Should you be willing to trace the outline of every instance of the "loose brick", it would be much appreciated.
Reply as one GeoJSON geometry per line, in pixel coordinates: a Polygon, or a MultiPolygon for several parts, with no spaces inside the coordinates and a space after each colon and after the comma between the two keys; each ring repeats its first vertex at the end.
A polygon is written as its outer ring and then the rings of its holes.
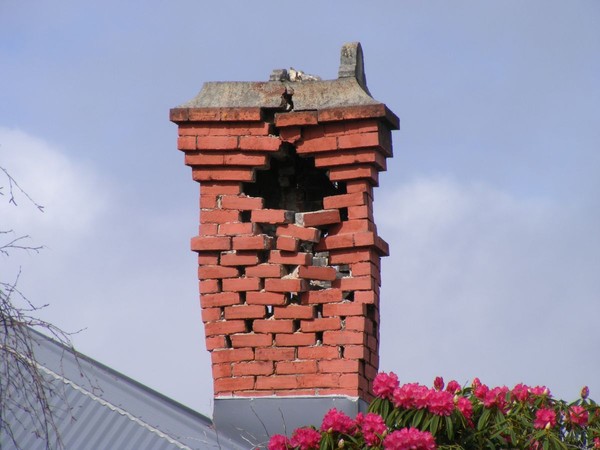
{"type": "Polygon", "coordinates": [[[375,232],[376,228],[374,223],[366,219],[356,219],[352,220],[344,221],[336,225],[332,225],[328,230],[328,236],[343,234],[347,234],[365,232],[375,232]]]}
{"type": "Polygon", "coordinates": [[[281,143],[278,137],[264,136],[242,136],[239,140],[239,148],[242,150],[251,151],[255,151],[274,152],[279,150],[281,143]]]}
{"type": "Polygon", "coordinates": [[[356,291],[354,294],[354,300],[356,303],[373,304],[377,304],[379,299],[379,296],[373,291],[356,291]]]}
{"type": "Polygon", "coordinates": [[[259,197],[236,196],[232,195],[223,195],[220,200],[221,208],[223,209],[248,210],[261,209],[264,203],[264,199],[259,197]]]}
{"type": "Polygon", "coordinates": [[[278,209],[264,209],[260,210],[253,210],[251,213],[251,222],[264,223],[274,224],[293,223],[295,216],[293,211],[284,210],[278,209]]]}
{"type": "Polygon", "coordinates": [[[296,213],[295,218],[296,224],[300,226],[309,227],[319,226],[332,224],[340,222],[340,215],[339,210],[335,209],[333,210],[323,210],[312,212],[296,213]]]}
{"type": "Polygon", "coordinates": [[[369,276],[362,276],[358,277],[347,277],[338,279],[333,282],[332,287],[341,289],[343,291],[368,290],[375,289],[375,283],[373,278],[369,276]]]}
{"type": "Polygon", "coordinates": [[[281,264],[261,264],[245,268],[245,274],[250,277],[271,278],[280,278],[287,274],[285,267],[281,264]]]}
{"type": "Polygon", "coordinates": [[[199,150],[232,150],[238,148],[238,137],[234,136],[199,136],[196,140],[196,148],[199,150]]]}
{"type": "Polygon", "coordinates": [[[235,210],[228,210],[214,209],[212,210],[201,210],[200,215],[200,223],[216,223],[223,224],[229,222],[240,222],[240,212],[235,210]]]}
{"type": "Polygon", "coordinates": [[[242,191],[242,187],[240,182],[224,181],[206,181],[200,184],[200,189],[201,195],[215,195],[236,194],[240,194],[242,191]]]}
{"type": "Polygon", "coordinates": [[[276,306],[274,309],[274,315],[275,319],[311,319],[315,317],[315,310],[313,306],[305,305],[292,305],[294,304],[283,307],[276,306]]]}
{"type": "Polygon", "coordinates": [[[232,267],[225,267],[214,265],[207,265],[199,267],[198,272],[198,276],[200,280],[207,279],[212,279],[231,278],[239,276],[239,269],[232,267]]]}
{"type": "Polygon", "coordinates": [[[242,236],[234,237],[232,242],[232,246],[234,250],[267,250],[271,248],[272,243],[272,239],[269,235],[261,234],[260,235],[250,236],[242,236]]]}
{"type": "Polygon", "coordinates": [[[192,176],[193,180],[202,182],[203,181],[212,181],[217,180],[228,181],[232,181],[255,182],[255,174],[252,168],[231,167],[225,168],[213,168],[209,166],[192,166],[192,176]]]}
{"type": "Polygon", "coordinates": [[[273,292],[267,292],[263,291],[257,292],[251,291],[253,292],[247,292],[246,297],[246,303],[249,305],[286,305],[286,298],[283,293],[273,292]]]}
{"type": "Polygon", "coordinates": [[[371,221],[374,220],[372,207],[366,205],[362,206],[356,206],[348,208],[348,217],[350,220],[359,219],[367,219],[371,221]]]}
{"type": "Polygon", "coordinates": [[[373,197],[373,188],[370,182],[366,180],[362,180],[348,180],[346,183],[346,193],[363,192],[367,192],[372,199],[373,197]]]}
{"type": "Polygon", "coordinates": [[[327,346],[323,345],[321,346],[299,347],[298,350],[298,358],[301,359],[327,360],[332,359],[336,359],[340,357],[340,352],[339,347],[335,346],[327,346]]]}
{"type": "Polygon", "coordinates": [[[206,343],[206,348],[209,352],[210,351],[217,349],[222,349],[227,347],[225,337],[223,336],[212,336],[210,337],[206,337],[205,341],[206,343]]]}
{"type": "Polygon", "coordinates": [[[323,317],[346,316],[366,316],[366,306],[365,304],[350,302],[344,302],[342,303],[332,303],[323,305],[323,317]]]}
{"type": "Polygon", "coordinates": [[[267,377],[258,377],[256,381],[256,389],[262,390],[263,389],[273,389],[278,391],[282,389],[292,389],[297,387],[296,376],[294,375],[274,375],[267,377]]]}
{"type": "Polygon", "coordinates": [[[274,264],[297,265],[308,265],[312,262],[312,257],[310,253],[298,252],[288,252],[277,250],[273,250],[269,252],[269,262],[274,264]]]}
{"type": "Polygon", "coordinates": [[[216,321],[221,319],[221,308],[219,307],[216,307],[212,308],[203,308],[201,312],[201,316],[204,323],[209,322],[216,321]]]}
{"type": "Polygon", "coordinates": [[[337,275],[337,271],[332,267],[305,266],[298,266],[298,277],[303,279],[316,280],[331,281],[335,280],[337,275]]]}
{"type": "Polygon", "coordinates": [[[234,333],[242,333],[247,331],[245,321],[243,320],[230,320],[226,321],[210,322],[205,324],[205,336],[224,335],[228,335],[234,333]]]}
{"type": "Polygon", "coordinates": [[[216,350],[211,353],[212,364],[232,362],[246,361],[254,359],[254,350],[247,348],[243,349],[232,349],[216,350]]]}
{"type": "Polygon", "coordinates": [[[295,348],[256,348],[256,360],[261,361],[289,361],[295,359],[295,348]]]}
{"type": "Polygon", "coordinates": [[[296,148],[297,154],[310,154],[319,152],[323,152],[332,151],[337,149],[337,137],[332,137],[327,136],[318,138],[310,139],[305,139],[297,144],[296,148]]]}
{"type": "Polygon", "coordinates": [[[234,319],[243,319],[264,318],[266,314],[265,306],[257,305],[239,305],[233,306],[225,307],[224,315],[227,320],[234,319]]]}
{"type": "Polygon", "coordinates": [[[341,264],[349,264],[364,261],[370,261],[379,264],[379,256],[374,249],[362,248],[354,248],[356,249],[342,250],[333,250],[329,252],[330,264],[334,265],[341,264]]]}
{"type": "Polygon", "coordinates": [[[219,264],[219,260],[220,252],[203,252],[198,254],[198,264],[200,265],[204,265],[215,266],[219,264]]]}
{"type": "Polygon", "coordinates": [[[293,112],[285,113],[277,113],[275,116],[275,123],[276,127],[284,127],[298,125],[304,126],[309,125],[315,125],[318,123],[317,118],[317,111],[303,111],[297,112],[293,112]]]}
{"type": "Polygon", "coordinates": [[[337,166],[329,169],[329,177],[330,181],[343,181],[357,179],[366,179],[376,186],[378,185],[378,170],[374,167],[370,165],[356,165],[354,166],[337,166]]]}
{"type": "Polygon", "coordinates": [[[301,300],[303,304],[311,304],[334,303],[341,302],[343,299],[343,292],[339,289],[326,289],[322,290],[313,290],[306,292],[302,293],[301,300]]]}
{"type": "Polygon", "coordinates": [[[233,236],[246,235],[250,235],[257,234],[259,230],[258,224],[253,223],[235,222],[229,223],[218,224],[218,233],[221,235],[233,236]]]}
{"type": "Polygon", "coordinates": [[[215,293],[220,291],[220,288],[219,283],[217,279],[207,279],[205,280],[201,280],[199,283],[199,292],[202,294],[206,294],[215,293]]]}
{"type": "Polygon", "coordinates": [[[266,155],[258,154],[251,154],[234,152],[229,152],[224,154],[223,159],[223,164],[226,166],[251,166],[255,168],[265,168],[268,164],[268,158],[266,155]]]}
{"type": "Polygon", "coordinates": [[[246,277],[242,278],[235,278],[223,279],[222,284],[222,290],[225,291],[241,292],[242,291],[257,291],[261,290],[261,279],[253,277],[246,277]]]}
{"type": "Polygon", "coordinates": [[[276,240],[275,247],[276,249],[285,251],[294,252],[298,251],[300,241],[296,238],[285,236],[279,236],[276,240]]]}
{"type": "Polygon", "coordinates": [[[252,347],[271,347],[273,340],[272,334],[235,334],[231,336],[231,340],[233,348],[252,347]]]}
{"type": "Polygon", "coordinates": [[[360,164],[367,164],[372,165],[381,171],[385,171],[387,168],[386,157],[376,149],[366,149],[364,150],[350,150],[322,153],[315,156],[315,167],[323,168],[327,168],[339,166],[350,166],[360,164]]]}
{"type": "Polygon", "coordinates": [[[263,320],[254,320],[252,326],[253,330],[257,333],[294,333],[294,320],[283,320],[265,319],[263,320]]]}
{"type": "Polygon", "coordinates": [[[347,248],[351,248],[355,246],[354,241],[353,234],[341,234],[339,235],[327,236],[319,242],[315,248],[316,251],[321,251],[333,249],[347,248]]]}
{"type": "Polygon", "coordinates": [[[234,376],[261,375],[270,375],[274,373],[274,366],[273,362],[269,361],[253,361],[251,362],[246,362],[235,364],[232,366],[234,376]]]}
{"type": "Polygon", "coordinates": [[[289,347],[308,346],[316,344],[316,333],[299,333],[287,334],[275,334],[275,345],[279,347],[289,347]]]}
{"type": "Polygon", "coordinates": [[[234,250],[236,251],[222,253],[220,257],[220,261],[221,265],[226,266],[239,266],[254,265],[258,264],[259,260],[257,252],[246,251],[242,251],[234,250]]]}
{"type": "Polygon", "coordinates": [[[283,361],[276,363],[276,373],[281,375],[292,374],[296,374],[317,373],[317,362],[314,360],[308,360],[306,361],[283,361]]]}
{"type": "Polygon", "coordinates": [[[280,134],[279,136],[281,140],[285,142],[294,143],[301,139],[302,135],[300,127],[288,127],[280,129],[280,134]]]}
{"type": "Polygon", "coordinates": [[[363,192],[356,192],[358,193],[345,194],[330,196],[323,198],[323,206],[325,209],[342,208],[352,206],[358,206],[367,204],[369,198],[367,194],[363,192]]]}
{"type": "Polygon", "coordinates": [[[204,294],[200,296],[201,303],[202,308],[208,308],[241,304],[242,301],[239,293],[231,292],[222,292],[220,293],[208,294],[204,294]]]}
{"type": "Polygon", "coordinates": [[[254,389],[254,376],[245,376],[247,377],[223,378],[214,380],[214,389],[216,393],[238,389],[254,389]]]}
{"type": "Polygon", "coordinates": [[[303,292],[308,290],[308,284],[306,280],[291,278],[275,279],[277,278],[269,278],[264,280],[265,290],[271,292],[303,292]]]}
{"type": "Polygon", "coordinates": [[[231,237],[215,236],[196,236],[191,239],[191,250],[194,251],[221,250],[231,250],[231,237]]]}
{"type": "Polygon", "coordinates": [[[311,320],[302,320],[300,328],[302,332],[319,332],[327,330],[341,330],[341,319],[338,317],[331,317],[329,318],[318,318],[311,320]]]}
{"type": "Polygon", "coordinates": [[[297,238],[304,241],[315,242],[315,243],[319,241],[321,233],[319,229],[310,227],[301,227],[294,224],[288,224],[284,225],[277,226],[276,233],[277,236],[288,236],[297,238]]]}
{"type": "Polygon", "coordinates": [[[325,331],[323,334],[323,343],[327,345],[366,344],[366,335],[360,332],[346,331],[325,331]]]}
{"type": "Polygon", "coordinates": [[[330,360],[328,361],[319,361],[318,366],[319,372],[324,373],[358,373],[360,368],[360,362],[356,360],[330,360]]]}

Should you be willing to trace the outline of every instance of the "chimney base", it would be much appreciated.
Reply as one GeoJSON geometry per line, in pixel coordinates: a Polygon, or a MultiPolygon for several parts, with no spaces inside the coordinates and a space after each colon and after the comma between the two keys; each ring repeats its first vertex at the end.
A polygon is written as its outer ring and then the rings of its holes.
{"type": "Polygon", "coordinates": [[[295,428],[312,425],[319,429],[323,417],[331,408],[335,408],[353,418],[360,412],[366,413],[368,405],[365,401],[356,397],[334,396],[324,396],[320,397],[270,397],[248,398],[219,398],[214,400],[214,408],[213,421],[218,432],[238,439],[242,444],[266,445],[271,435],[282,434],[290,436],[295,428]]]}

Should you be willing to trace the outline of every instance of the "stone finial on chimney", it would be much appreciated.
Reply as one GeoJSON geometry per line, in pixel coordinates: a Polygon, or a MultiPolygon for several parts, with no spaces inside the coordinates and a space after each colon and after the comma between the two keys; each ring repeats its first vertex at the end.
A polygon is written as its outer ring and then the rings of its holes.
{"type": "Polygon", "coordinates": [[[292,82],[277,71],[268,82],[206,83],[196,98],[171,111],[171,120],[178,124],[178,148],[183,151],[194,180],[200,182],[200,229],[190,246],[198,253],[201,307],[207,348],[211,353],[215,399],[215,421],[218,426],[232,426],[264,434],[263,422],[255,417],[257,411],[282,411],[287,427],[309,423],[332,406],[354,414],[372,398],[372,382],[378,370],[380,258],[388,254],[388,245],[379,237],[373,215],[374,187],[378,186],[380,171],[386,170],[386,159],[392,156],[391,130],[400,128],[397,116],[367,94],[361,45],[354,43],[343,46],[339,79],[292,82]],[[299,398],[312,405],[304,416],[298,416],[299,398]],[[281,104],[281,95],[293,95],[293,111],[281,104]]]}

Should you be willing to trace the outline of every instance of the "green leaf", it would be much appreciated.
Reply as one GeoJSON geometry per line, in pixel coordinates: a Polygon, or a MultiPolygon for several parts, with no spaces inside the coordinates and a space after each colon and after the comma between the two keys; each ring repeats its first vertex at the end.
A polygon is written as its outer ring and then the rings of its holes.
{"type": "Polygon", "coordinates": [[[420,423],[421,424],[425,411],[424,409],[420,409],[414,416],[411,425],[416,428],[419,428],[420,423]]]}
{"type": "Polygon", "coordinates": [[[484,428],[487,424],[491,411],[490,409],[484,409],[483,413],[482,413],[480,418],[479,418],[477,426],[477,430],[480,431],[484,429],[484,428]]]}
{"type": "Polygon", "coordinates": [[[450,442],[451,441],[455,438],[454,437],[453,421],[451,416],[447,416],[445,417],[446,429],[446,434],[450,442]]]}
{"type": "Polygon", "coordinates": [[[434,416],[433,416],[430,422],[431,422],[429,428],[429,429],[433,436],[435,436],[436,435],[439,428],[440,421],[440,417],[436,415],[434,416]]]}

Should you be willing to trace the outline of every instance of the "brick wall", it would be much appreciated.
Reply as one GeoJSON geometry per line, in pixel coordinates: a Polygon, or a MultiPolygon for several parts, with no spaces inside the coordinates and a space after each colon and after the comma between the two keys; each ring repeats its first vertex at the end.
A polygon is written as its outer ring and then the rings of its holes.
{"type": "Polygon", "coordinates": [[[191,240],[192,250],[198,253],[198,278],[207,349],[211,352],[215,397],[241,396],[344,395],[369,399],[372,381],[378,370],[380,257],[388,255],[388,246],[378,235],[373,216],[373,188],[378,185],[378,173],[386,168],[386,158],[392,156],[390,128],[397,128],[396,119],[383,104],[365,106],[333,108],[314,111],[279,113],[262,108],[176,108],[171,111],[171,120],[179,125],[178,148],[184,152],[186,164],[192,167],[193,179],[200,182],[200,234],[191,240]]]}

